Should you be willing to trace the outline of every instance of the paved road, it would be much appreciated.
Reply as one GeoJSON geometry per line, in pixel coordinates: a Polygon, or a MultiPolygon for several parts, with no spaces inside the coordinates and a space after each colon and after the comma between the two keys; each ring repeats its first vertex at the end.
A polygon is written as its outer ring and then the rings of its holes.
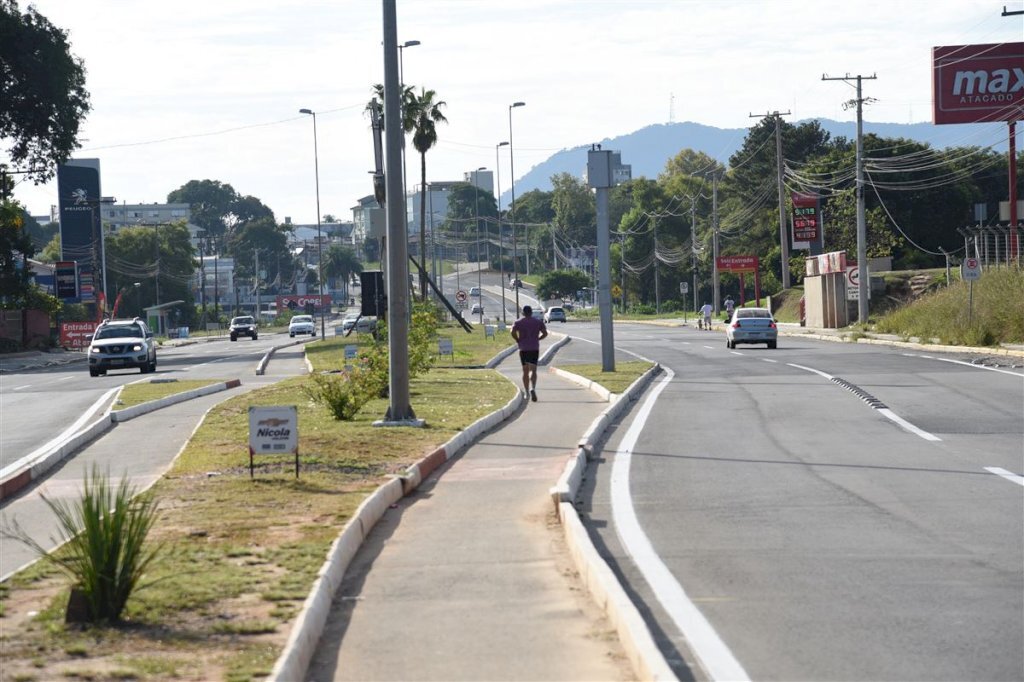
{"type": "MultiPolygon", "coordinates": [[[[237,342],[229,348],[223,344],[188,346],[190,356],[172,352],[161,356],[161,373],[167,376],[202,375],[201,367],[206,367],[218,377],[242,379],[242,387],[174,405],[120,424],[82,450],[50,474],[39,484],[0,506],[0,520],[16,519],[39,540],[53,537],[56,526],[51,514],[40,498],[40,494],[69,501],[78,497],[86,471],[95,463],[115,479],[126,473],[140,490],[149,486],[166,470],[209,408],[238,394],[305,372],[302,345],[277,351],[264,376],[254,376],[255,359],[250,353],[256,347],[237,342]],[[199,359],[199,364],[189,365],[199,359]]],[[[35,559],[35,555],[22,545],[9,539],[0,537],[0,580],[35,559]]],[[[90,380],[84,367],[73,371],[85,374],[85,382],[90,380]]],[[[277,343],[289,340],[278,336],[277,343]]]]}
{"type": "MultiPolygon", "coordinates": [[[[632,591],[681,677],[842,680],[847,679],[1007,680],[1024,678],[1024,441],[1024,373],[1019,369],[987,369],[970,365],[972,357],[783,337],[776,351],[753,346],[730,352],[721,333],[617,324],[615,344],[662,363],[671,373],[649,389],[650,404],[635,407],[592,466],[584,502],[593,539],[632,591]],[[700,660],[703,670],[688,671],[684,659],[700,660]]],[[[597,347],[578,340],[558,354],[560,364],[572,358],[597,361],[597,347]]],[[[596,325],[572,324],[572,335],[598,339],[596,325]]]]}
{"type": "Polygon", "coordinates": [[[113,371],[102,377],[90,377],[84,360],[69,365],[0,374],[0,411],[3,427],[0,431],[0,470],[9,467],[66,430],[94,406],[100,415],[109,402],[100,402],[111,390],[128,383],[170,378],[191,379],[220,378],[225,379],[253,375],[256,363],[273,345],[289,342],[289,336],[281,334],[261,334],[257,342],[246,338],[232,343],[227,338],[180,347],[161,347],[158,351],[157,373],[141,375],[138,370],[113,371]]]}

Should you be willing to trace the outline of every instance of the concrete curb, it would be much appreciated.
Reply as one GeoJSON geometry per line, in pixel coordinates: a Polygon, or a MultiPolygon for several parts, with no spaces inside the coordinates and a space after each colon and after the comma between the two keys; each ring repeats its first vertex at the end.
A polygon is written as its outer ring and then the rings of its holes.
{"type": "Polygon", "coordinates": [[[994,347],[955,346],[936,344],[930,344],[864,337],[851,338],[846,335],[853,335],[857,332],[842,332],[834,335],[809,332],[799,332],[780,329],[781,333],[786,336],[796,338],[809,338],[817,340],[845,343],[860,343],[874,345],[883,345],[911,349],[947,353],[967,353],[983,355],[997,355],[1024,358],[1024,351],[1011,348],[994,347]]]}
{"type": "Polygon", "coordinates": [[[659,648],[639,611],[606,562],[594,547],[573,503],[583,479],[588,461],[596,444],[606,430],[646,388],[652,379],[662,370],[657,363],[620,395],[610,394],[607,390],[591,381],[563,370],[554,370],[558,375],[589,388],[612,402],[594,422],[580,443],[577,453],[569,457],[562,475],[550,490],[570,551],[581,577],[592,599],[604,612],[615,628],[621,644],[629,659],[634,673],[641,680],[674,680],[678,679],[659,648]]]}
{"type": "Polygon", "coordinates": [[[242,384],[238,378],[175,394],[156,400],[143,403],[119,410],[110,411],[110,418],[112,422],[117,423],[124,422],[165,407],[195,398],[238,387],[242,384]]]}
{"type": "MultiPolygon", "coordinates": [[[[265,374],[266,367],[276,351],[281,349],[310,342],[320,340],[318,336],[310,339],[304,339],[274,346],[260,359],[255,369],[255,375],[260,376],[265,374]]],[[[312,374],[312,369],[307,359],[307,367],[312,374]]]]}
{"type": "Polygon", "coordinates": [[[240,380],[235,379],[188,391],[116,411],[108,411],[91,424],[59,443],[35,460],[0,483],[0,501],[4,501],[28,486],[58,464],[86,445],[113,428],[120,423],[162,408],[194,398],[241,386],[240,380]]]}

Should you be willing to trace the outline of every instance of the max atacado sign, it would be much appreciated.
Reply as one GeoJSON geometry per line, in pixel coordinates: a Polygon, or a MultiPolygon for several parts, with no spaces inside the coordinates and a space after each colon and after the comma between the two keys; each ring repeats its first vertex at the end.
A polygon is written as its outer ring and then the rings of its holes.
{"type": "Polygon", "coordinates": [[[250,474],[253,475],[253,456],[258,455],[276,455],[295,454],[296,477],[298,477],[298,423],[296,406],[249,406],[249,438],[250,474]]]}
{"type": "Polygon", "coordinates": [[[1024,42],[933,47],[933,120],[935,124],[944,124],[1015,121],[1024,118],[1024,42]]]}

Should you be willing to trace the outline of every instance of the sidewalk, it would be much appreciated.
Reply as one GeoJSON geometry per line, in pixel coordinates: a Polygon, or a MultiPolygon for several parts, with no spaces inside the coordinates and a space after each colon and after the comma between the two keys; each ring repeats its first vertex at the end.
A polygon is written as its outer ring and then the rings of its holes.
{"type": "MultiPolygon", "coordinates": [[[[418,490],[389,509],[360,547],[338,591],[306,679],[317,680],[633,680],[633,673],[613,629],[580,584],[549,494],[584,431],[608,404],[588,391],[540,367],[537,403],[526,403],[517,416],[486,435],[422,483],[418,490]]],[[[514,354],[498,369],[520,386],[521,369],[514,354]]]]}

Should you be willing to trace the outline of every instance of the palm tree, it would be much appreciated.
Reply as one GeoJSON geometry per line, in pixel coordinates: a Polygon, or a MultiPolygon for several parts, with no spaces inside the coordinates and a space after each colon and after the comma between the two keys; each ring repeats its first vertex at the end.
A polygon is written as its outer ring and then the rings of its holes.
{"type": "MultiPolygon", "coordinates": [[[[448,122],[440,109],[446,105],[445,101],[436,100],[436,91],[421,88],[421,92],[406,109],[406,114],[411,115],[414,121],[413,147],[421,154],[421,201],[420,224],[420,242],[421,266],[425,266],[426,240],[426,160],[426,153],[437,143],[436,123],[448,122]]],[[[422,300],[427,301],[427,285],[425,268],[421,267],[420,279],[422,300]]]]}
{"type": "Polygon", "coordinates": [[[362,265],[357,255],[352,249],[336,244],[329,246],[323,257],[323,270],[326,278],[344,278],[346,285],[351,282],[352,276],[362,271],[362,265]]]}

